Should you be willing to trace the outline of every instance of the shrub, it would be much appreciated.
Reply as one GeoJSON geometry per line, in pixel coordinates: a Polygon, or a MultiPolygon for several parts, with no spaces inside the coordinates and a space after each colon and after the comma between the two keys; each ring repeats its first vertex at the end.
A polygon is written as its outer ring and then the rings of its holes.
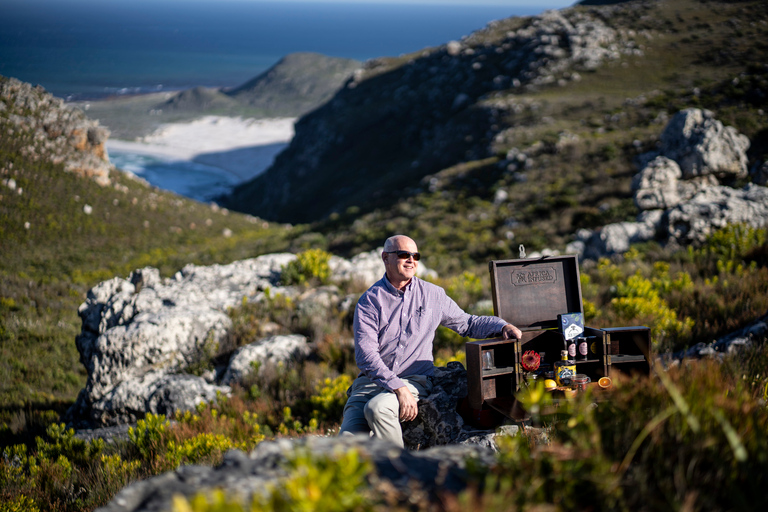
{"type": "Polygon", "coordinates": [[[290,262],[282,268],[281,281],[284,285],[303,285],[311,283],[327,284],[330,278],[330,268],[329,263],[331,255],[325,251],[318,249],[310,249],[298,254],[296,259],[290,262]]]}
{"type": "Polygon", "coordinates": [[[173,512],[230,512],[307,511],[320,512],[353,511],[360,512],[373,509],[373,499],[366,490],[368,486],[367,475],[372,471],[372,465],[360,456],[356,450],[351,450],[331,456],[322,456],[314,455],[305,450],[297,450],[288,463],[289,475],[267,489],[266,495],[256,495],[249,506],[243,505],[242,500],[235,497],[229,497],[220,491],[213,492],[210,497],[203,494],[197,494],[189,501],[180,496],[174,498],[173,512]]]}
{"type": "Polygon", "coordinates": [[[310,397],[310,401],[314,408],[313,413],[318,419],[323,420],[331,419],[336,420],[342,416],[343,409],[347,399],[346,391],[352,385],[353,378],[345,373],[333,379],[327,378],[321,383],[316,386],[316,394],[310,397]]]}

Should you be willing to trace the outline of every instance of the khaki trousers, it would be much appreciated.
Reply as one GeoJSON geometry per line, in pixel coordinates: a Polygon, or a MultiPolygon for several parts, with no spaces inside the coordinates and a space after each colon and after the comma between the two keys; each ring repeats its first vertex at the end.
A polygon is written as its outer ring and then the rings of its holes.
{"type": "MultiPolygon", "coordinates": [[[[399,418],[399,402],[394,392],[385,389],[376,384],[365,376],[358,376],[347,391],[348,399],[343,412],[343,419],[339,435],[371,434],[380,439],[389,441],[400,447],[404,447],[401,424],[399,418]]],[[[419,375],[402,378],[416,400],[429,394],[432,389],[432,382],[427,376],[419,375]]]]}

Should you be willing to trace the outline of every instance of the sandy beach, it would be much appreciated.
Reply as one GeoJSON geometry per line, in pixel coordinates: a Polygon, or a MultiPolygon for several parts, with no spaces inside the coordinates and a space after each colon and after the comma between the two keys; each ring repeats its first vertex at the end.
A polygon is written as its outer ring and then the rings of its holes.
{"type": "Polygon", "coordinates": [[[244,119],[239,117],[205,116],[190,122],[164,124],[154,132],[135,141],[107,140],[107,150],[111,153],[123,153],[149,156],[167,161],[192,162],[220,169],[229,173],[234,182],[246,181],[258,175],[267,169],[277,154],[285,148],[293,137],[295,118],[260,119],[244,119]]]}

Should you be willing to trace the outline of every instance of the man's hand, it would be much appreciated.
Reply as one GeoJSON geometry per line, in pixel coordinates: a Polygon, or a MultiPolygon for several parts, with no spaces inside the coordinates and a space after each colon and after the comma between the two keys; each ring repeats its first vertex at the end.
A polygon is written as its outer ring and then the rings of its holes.
{"type": "Polygon", "coordinates": [[[400,421],[411,421],[416,418],[418,411],[418,407],[417,402],[410,391],[407,386],[403,386],[394,390],[399,402],[399,417],[400,421]]]}
{"type": "Polygon", "coordinates": [[[519,340],[522,336],[522,333],[520,329],[511,324],[508,324],[503,327],[502,331],[502,335],[504,339],[508,339],[515,338],[519,340]]]}

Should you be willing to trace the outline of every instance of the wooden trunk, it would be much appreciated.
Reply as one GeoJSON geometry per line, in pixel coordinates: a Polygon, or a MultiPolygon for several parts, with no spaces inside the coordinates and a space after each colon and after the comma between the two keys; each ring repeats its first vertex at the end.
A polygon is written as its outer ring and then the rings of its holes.
{"type": "MultiPolygon", "coordinates": [[[[552,369],[565,347],[565,338],[560,330],[558,314],[583,313],[582,297],[577,256],[566,255],[533,259],[491,261],[489,265],[493,296],[494,314],[517,326],[524,333],[520,340],[491,339],[468,342],[466,348],[468,379],[468,400],[471,408],[481,409],[485,404],[513,419],[518,419],[520,409],[515,400],[515,394],[524,384],[524,371],[522,365],[522,354],[531,349],[540,354],[542,370],[552,369]],[[492,369],[483,369],[483,354],[488,351],[493,353],[495,365],[492,369]]],[[[650,331],[646,326],[597,329],[585,326],[583,336],[590,337],[590,348],[586,360],[576,360],[576,372],[588,375],[593,381],[617,371],[649,373],[652,350],[650,331]]]]}

